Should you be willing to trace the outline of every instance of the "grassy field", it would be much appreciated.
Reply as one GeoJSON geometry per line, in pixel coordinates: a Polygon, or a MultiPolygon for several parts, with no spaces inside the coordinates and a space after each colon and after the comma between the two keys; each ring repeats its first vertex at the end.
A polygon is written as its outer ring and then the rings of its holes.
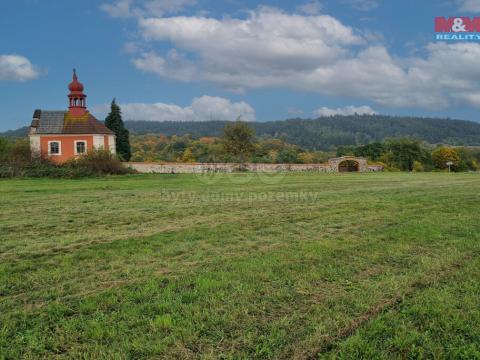
{"type": "Polygon", "coordinates": [[[143,175],[81,180],[0,180],[0,359],[41,358],[109,359],[136,358],[201,359],[334,358],[480,358],[480,176],[476,174],[426,174],[389,173],[340,175],[290,174],[279,181],[264,181],[250,174],[221,175],[213,185],[192,175],[143,175]]]}

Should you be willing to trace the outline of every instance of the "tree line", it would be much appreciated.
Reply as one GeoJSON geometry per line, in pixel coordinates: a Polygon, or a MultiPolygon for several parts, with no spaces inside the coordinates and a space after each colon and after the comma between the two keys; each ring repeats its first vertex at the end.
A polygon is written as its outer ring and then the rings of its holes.
{"type": "Polygon", "coordinates": [[[414,138],[397,138],[395,139],[388,139],[382,142],[376,142],[360,146],[346,146],[337,148],[337,156],[353,155],[367,158],[370,162],[376,162],[384,165],[386,170],[397,171],[425,171],[444,170],[449,168],[453,171],[476,171],[480,169],[480,147],[454,147],[441,145],[437,146],[432,145],[414,138]]]}
{"type": "MultiPolygon", "coordinates": [[[[261,122],[249,123],[259,137],[276,138],[290,144],[294,144],[310,151],[320,150],[325,151],[333,150],[340,146],[358,146],[374,142],[381,142],[389,138],[410,137],[420,139],[431,144],[447,144],[453,146],[471,146],[480,145],[480,124],[468,121],[434,118],[404,117],[397,117],[378,115],[353,115],[349,116],[340,116],[324,117],[316,119],[294,119],[282,121],[261,122]]],[[[203,137],[220,137],[223,129],[230,121],[178,122],[144,121],[125,121],[125,128],[134,135],[161,134],[168,137],[189,135],[196,139],[203,137]]],[[[8,137],[22,137],[28,135],[28,127],[7,132],[0,135],[8,137]]]]}
{"type": "Polygon", "coordinates": [[[204,137],[196,138],[188,134],[181,136],[174,135],[170,136],[150,134],[132,136],[132,160],[141,162],[145,161],[176,162],[242,162],[265,163],[323,163],[333,157],[349,155],[365,157],[373,164],[383,164],[386,170],[395,171],[425,171],[442,170],[448,167],[447,163],[451,162],[450,168],[454,171],[478,171],[480,160],[480,148],[440,146],[435,146],[411,137],[394,138],[357,146],[341,146],[334,150],[323,151],[319,150],[313,151],[305,149],[295,144],[291,144],[281,139],[265,136],[257,136],[253,127],[248,123],[238,121],[226,124],[219,137],[204,137]]]}
{"type": "MultiPolygon", "coordinates": [[[[480,149],[466,146],[473,144],[480,144],[480,124],[466,121],[391,117],[371,115],[336,116],[311,120],[303,120],[299,119],[265,123],[228,122],[214,121],[198,123],[123,122],[120,108],[114,99],[111,104],[111,110],[105,121],[106,126],[115,132],[117,140],[116,144],[117,156],[123,161],[208,162],[298,163],[324,163],[331,157],[349,155],[366,157],[371,163],[383,164],[387,170],[416,171],[429,171],[449,168],[454,171],[478,171],[480,160],[480,149]],[[127,128],[135,124],[132,137],[127,128]],[[164,130],[164,134],[154,134],[150,132],[164,130]],[[463,146],[445,146],[443,143],[463,146]],[[149,134],[141,134],[145,130],[149,134]]],[[[0,150],[6,147],[6,141],[0,141],[0,150]]]]}
{"type": "MultiPolygon", "coordinates": [[[[334,149],[340,146],[356,146],[376,142],[380,142],[390,138],[413,137],[431,144],[446,144],[454,146],[472,146],[480,144],[480,124],[468,121],[435,118],[397,117],[378,115],[353,115],[349,116],[340,116],[324,117],[316,119],[294,119],[282,121],[260,122],[249,123],[258,136],[276,138],[291,144],[297,145],[310,151],[321,150],[325,151],[334,149]]],[[[230,122],[226,121],[184,122],[125,121],[125,124],[132,134],[140,135],[153,134],[161,134],[167,136],[176,136],[190,135],[194,138],[207,137],[221,137],[223,128],[230,122]]]]}

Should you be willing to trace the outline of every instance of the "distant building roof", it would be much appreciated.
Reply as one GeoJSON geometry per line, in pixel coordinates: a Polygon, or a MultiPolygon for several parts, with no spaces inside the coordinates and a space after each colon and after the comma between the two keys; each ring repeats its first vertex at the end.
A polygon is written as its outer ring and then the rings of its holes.
{"type": "Polygon", "coordinates": [[[31,125],[32,129],[35,134],[105,134],[112,135],[115,133],[105,126],[103,122],[101,122],[88,112],[79,117],[74,117],[67,111],[45,111],[37,109],[34,113],[31,125]]]}

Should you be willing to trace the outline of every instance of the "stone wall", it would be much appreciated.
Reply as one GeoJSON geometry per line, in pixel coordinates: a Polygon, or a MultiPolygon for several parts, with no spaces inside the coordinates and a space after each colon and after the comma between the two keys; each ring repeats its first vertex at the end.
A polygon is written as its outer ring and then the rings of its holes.
{"type": "Polygon", "coordinates": [[[331,167],[327,164],[267,164],[247,163],[243,164],[227,163],[129,163],[129,166],[141,173],[195,173],[218,172],[228,173],[240,171],[263,172],[277,172],[284,171],[307,172],[329,172],[331,167]]]}
{"type": "MultiPolygon", "coordinates": [[[[332,163],[318,164],[269,164],[247,163],[243,164],[227,163],[129,163],[129,166],[141,173],[161,173],[165,174],[174,173],[198,173],[219,172],[228,173],[241,171],[260,172],[279,172],[283,171],[288,172],[338,172],[338,165],[340,162],[336,159],[331,159],[336,161],[332,163]]],[[[382,171],[383,167],[376,165],[367,165],[366,159],[360,159],[363,160],[359,165],[360,172],[377,171],[382,171]]]]}

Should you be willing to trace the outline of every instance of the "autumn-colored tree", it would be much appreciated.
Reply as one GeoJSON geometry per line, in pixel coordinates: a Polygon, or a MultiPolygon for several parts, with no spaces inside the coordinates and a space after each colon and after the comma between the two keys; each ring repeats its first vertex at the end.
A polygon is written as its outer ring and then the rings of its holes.
{"type": "Polygon", "coordinates": [[[196,160],[193,154],[191,149],[189,148],[187,148],[184,152],[182,156],[182,162],[188,163],[192,163],[196,161],[196,160]]]}
{"type": "Polygon", "coordinates": [[[255,150],[254,141],[255,143],[255,131],[247,123],[237,120],[236,122],[226,125],[223,131],[223,146],[226,154],[232,156],[232,160],[244,162],[249,160],[255,150]]]}
{"type": "Polygon", "coordinates": [[[298,156],[299,161],[304,164],[310,164],[314,163],[315,159],[313,153],[305,152],[304,153],[300,153],[298,156]]]}
{"type": "Polygon", "coordinates": [[[459,164],[460,160],[459,156],[457,152],[454,148],[448,147],[439,147],[432,152],[432,158],[434,162],[436,167],[440,169],[444,169],[448,168],[447,162],[451,162],[454,164],[451,166],[455,167],[459,164]]]}

